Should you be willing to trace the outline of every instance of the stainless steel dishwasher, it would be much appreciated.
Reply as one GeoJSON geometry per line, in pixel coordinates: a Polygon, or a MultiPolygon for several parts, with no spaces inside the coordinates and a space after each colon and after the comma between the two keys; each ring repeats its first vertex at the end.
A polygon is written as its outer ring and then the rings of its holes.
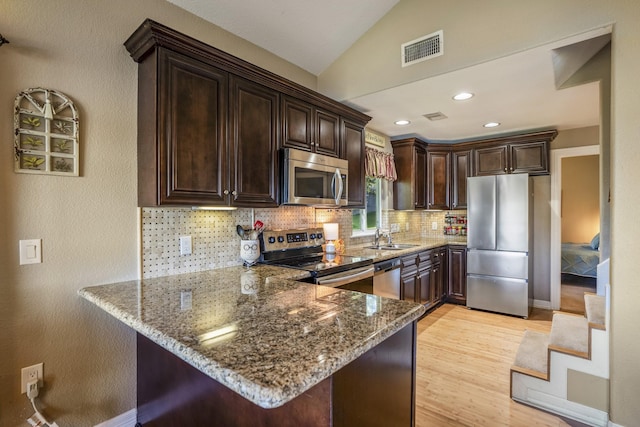
{"type": "Polygon", "coordinates": [[[400,299],[400,272],[401,262],[399,258],[389,260],[381,261],[374,264],[373,289],[374,295],[395,299],[400,299]]]}

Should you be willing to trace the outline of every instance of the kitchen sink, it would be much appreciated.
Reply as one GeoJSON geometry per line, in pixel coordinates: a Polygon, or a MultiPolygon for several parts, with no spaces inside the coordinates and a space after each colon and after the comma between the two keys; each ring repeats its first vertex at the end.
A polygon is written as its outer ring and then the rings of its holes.
{"type": "Polygon", "coordinates": [[[385,250],[397,250],[408,249],[420,246],[416,244],[407,244],[395,243],[397,244],[393,244],[389,245],[387,244],[367,246],[366,249],[385,250]]]}

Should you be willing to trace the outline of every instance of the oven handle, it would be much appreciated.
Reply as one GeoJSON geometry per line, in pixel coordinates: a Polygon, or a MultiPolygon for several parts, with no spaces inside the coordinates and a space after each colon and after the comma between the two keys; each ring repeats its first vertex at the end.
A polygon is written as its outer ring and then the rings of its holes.
{"type": "Polygon", "coordinates": [[[316,284],[319,285],[331,287],[337,287],[360,280],[366,278],[373,277],[374,269],[375,267],[372,266],[359,269],[355,272],[351,270],[346,273],[351,273],[353,274],[344,275],[341,273],[323,278],[316,278],[316,284]]]}

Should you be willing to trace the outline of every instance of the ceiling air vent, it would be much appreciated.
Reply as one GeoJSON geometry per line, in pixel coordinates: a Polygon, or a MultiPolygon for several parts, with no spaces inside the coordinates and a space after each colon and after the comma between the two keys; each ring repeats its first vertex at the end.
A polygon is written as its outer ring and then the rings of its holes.
{"type": "Polygon", "coordinates": [[[436,112],[434,113],[424,114],[423,116],[429,120],[432,121],[442,120],[447,118],[448,117],[441,112],[436,112]]]}
{"type": "Polygon", "coordinates": [[[424,36],[401,45],[402,63],[403,67],[411,65],[429,59],[439,56],[443,54],[443,31],[441,30],[434,33],[424,36]]]}

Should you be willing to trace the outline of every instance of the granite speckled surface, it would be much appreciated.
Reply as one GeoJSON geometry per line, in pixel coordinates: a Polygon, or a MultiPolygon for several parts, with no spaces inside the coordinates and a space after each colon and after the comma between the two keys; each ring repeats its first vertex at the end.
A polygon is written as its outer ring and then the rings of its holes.
{"type": "Polygon", "coordinates": [[[256,266],[249,268],[239,266],[208,271],[89,287],[78,290],[79,295],[101,308],[162,347],[259,406],[269,408],[281,406],[329,376],[422,315],[426,309],[418,304],[293,281],[307,276],[305,271],[268,266],[256,266]]]}
{"type": "MultiPolygon", "coordinates": [[[[347,255],[371,258],[375,262],[396,258],[438,247],[450,245],[461,245],[466,246],[466,239],[459,236],[444,236],[436,238],[426,238],[394,241],[393,243],[412,244],[416,247],[395,250],[369,249],[366,247],[373,245],[370,243],[360,246],[347,247],[344,252],[347,255]]],[[[380,241],[383,246],[386,242],[386,239],[382,238],[380,241]]]]}

